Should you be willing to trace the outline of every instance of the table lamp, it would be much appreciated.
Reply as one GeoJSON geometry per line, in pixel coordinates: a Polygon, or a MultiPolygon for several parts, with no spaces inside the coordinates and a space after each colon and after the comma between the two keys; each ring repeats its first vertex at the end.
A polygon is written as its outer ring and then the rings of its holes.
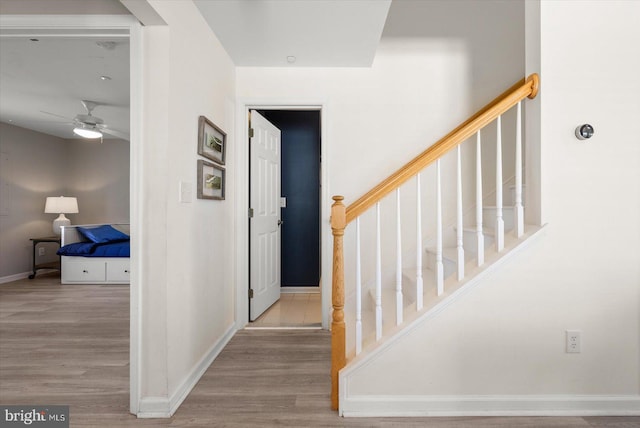
{"type": "Polygon", "coordinates": [[[77,197],[67,197],[61,196],[59,197],[47,197],[45,207],[45,213],[49,213],[60,214],[53,222],[53,232],[57,235],[61,235],[61,226],[69,226],[71,223],[69,219],[63,214],[68,213],[78,213],[77,197]]]}

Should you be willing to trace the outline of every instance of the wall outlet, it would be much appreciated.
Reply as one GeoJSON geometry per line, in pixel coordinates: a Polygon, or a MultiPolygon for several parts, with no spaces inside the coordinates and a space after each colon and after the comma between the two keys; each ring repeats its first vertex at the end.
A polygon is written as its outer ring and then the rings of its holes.
{"type": "Polygon", "coordinates": [[[38,255],[41,256],[45,256],[46,252],[46,248],[43,247],[39,247],[38,250],[38,255]]]}
{"type": "Polygon", "coordinates": [[[581,353],[581,331],[575,330],[566,330],[566,353],[581,353]]]}

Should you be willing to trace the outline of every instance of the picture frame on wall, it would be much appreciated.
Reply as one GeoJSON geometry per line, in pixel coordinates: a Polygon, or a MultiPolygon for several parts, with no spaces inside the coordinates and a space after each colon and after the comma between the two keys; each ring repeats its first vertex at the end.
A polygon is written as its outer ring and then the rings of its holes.
{"type": "Polygon", "coordinates": [[[218,165],[202,160],[197,160],[197,174],[198,178],[197,189],[197,198],[200,199],[225,200],[225,169],[218,165]]]}
{"type": "Polygon", "coordinates": [[[204,116],[199,116],[198,127],[198,154],[221,165],[225,165],[226,149],[226,133],[214,124],[204,116]]]}

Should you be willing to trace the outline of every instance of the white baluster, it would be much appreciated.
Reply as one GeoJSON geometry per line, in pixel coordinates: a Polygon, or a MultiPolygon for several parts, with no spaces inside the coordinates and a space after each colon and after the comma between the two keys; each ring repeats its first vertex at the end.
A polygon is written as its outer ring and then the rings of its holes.
{"type": "Polygon", "coordinates": [[[402,280],[402,256],[401,233],[401,216],[400,187],[396,191],[396,206],[397,222],[396,259],[396,324],[399,325],[403,322],[403,303],[402,280]]]}
{"type": "Polygon", "coordinates": [[[516,140],[515,163],[516,161],[515,170],[515,201],[514,205],[515,225],[515,236],[518,238],[522,237],[524,233],[524,211],[522,201],[522,142],[521,109],[521,102],[518,102],[517,106],[516,125],[516,140]]]}
{"type": "Polygon", "coordinates": [[[356,340],[356,355],[360,353],[362,349],[362,288],[361,265],[360,227],[360,220],[359,216],[356,220],[356,340]]]}
{"type": "Polygon", "coordinates": [[[461,281],[465,276],[464,267],[465,262],[464,260],[463,237],[463,219],[462,196],[462,181],[461,148],[459,144],[457,147],[457,221],[457,265],[458,281],[461,281]]]}
{"type": "Polygon", "coordinates": [[[498,116],[497,121],[497,131],[496,154],[496,212],[495,235],[496,251],[499,252],[503,250],[504,246],[504,225],[503,216],[502,175],[502,149],[501,126],[501,116],[498,116]]]}
{"type": "Polygon", "coordinates": [[[477,265],[481,267],[484,263],[484,246],[483,223],[483,210],[482,187],[482,171],[481,148],[481,133],[478,129],[476,144],[476,226],[477,248],[477,265]]]}
{"type": "Polygon", "coordinates": [[[440,158],[436,162],[436,211],[437,209],[436,217],[436,274],[437,294],[438,296],[442,294],[444,290],[444,270],[443,265],[442,242],[442,209],[441,186],[440,158]]]}
{"type": "Polygon", "coordinates": [[[421,204],[421,194],[420,173],[418,173],[416,177],[416,197],[417,205],[416,238],[417,244],[416,275],[416,294],[417,298],[416,303],[416,310],[418,311],[423,308],[423,288],[422,265],[423,250],[422,245],[422,227],[421,204]]]}
{"type": "Polygon", "coordinates": [[[376,203],[376,279],[375,302],[376,332],[376,341],[382,338],[382,284],[381,261],[381,239],[380,216],[380,203],[376,203]]]}

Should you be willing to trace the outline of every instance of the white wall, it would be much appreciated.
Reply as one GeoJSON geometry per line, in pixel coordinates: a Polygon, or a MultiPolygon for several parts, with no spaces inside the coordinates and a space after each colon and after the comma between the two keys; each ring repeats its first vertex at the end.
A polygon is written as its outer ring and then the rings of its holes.
{"type": "Polygon", "coordinates": [[[444,408],[433,396],[445,397],[451,412],[521,412],[610,413],[639,412],[640,308],[640,146],[630,127],[640,115],[640,81],[640,56],[632,54],[640,41],[640,2],[543,1],[540,8],[541,96],[540,143],[543,220],[549,223],[544,234],[485,281],[483,285],[428,322],[423,324],[348,377],[346,386],[352,401],[369,402],[369,412],[376,412],[373,397],[386,397],[392,408],[419,412],[444,408]],[[581,354],[565,354],[565,331],[569,329],[582,330],[581,354]],[[573,136],[576,125],[590,122],[595,128],[595,137],[584,143],[573,136]],[[472,406],[488,397],[480,408],[472,406]]]}
{"type": "Polygon", "coordinates": [[[230,155],[227,159],[227,199],[223,201],[196,200],[197,131],[199,115],[204,115],[227,132],[228,147],[233,147],[235,69],[230,59],[191,1],[151,1],[150,3],[168,25],[144,28],[144,123],[140,172],[144,196],[141,206],[144,223],[141,232],[142,305],[141,320],[141,416],[166,415],[174,410],[198,379],[215,354],[233,332],[234,306],[233,250],[234,246],[233,194],[234,160],[230,155]],[[180,181],[191,184],[193,201],[186,203],[178,202],[180,181]]]}

